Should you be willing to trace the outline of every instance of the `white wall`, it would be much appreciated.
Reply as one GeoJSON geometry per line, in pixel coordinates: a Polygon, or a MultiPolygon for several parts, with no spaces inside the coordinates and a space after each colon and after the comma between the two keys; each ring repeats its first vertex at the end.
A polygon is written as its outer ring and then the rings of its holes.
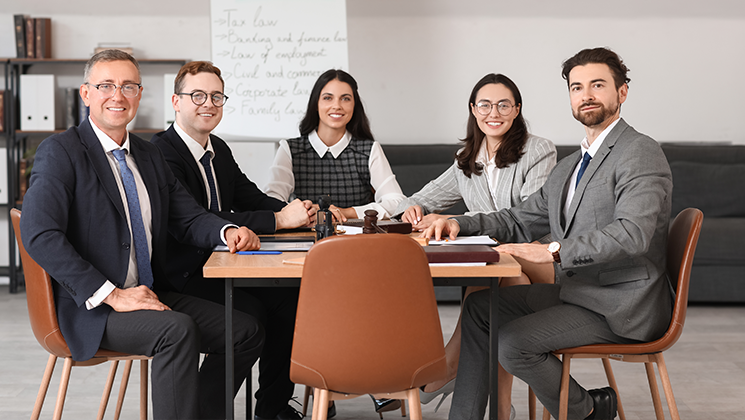
{"type": "MultiPolygon", "coordinates": [[[[570,115],[564,81],[560,77],[560,63],[583,47],[609,46],[621,54],[631,69],[630,97],[622,113],[633,126],[661,141],[728,141],[745,145],[740,122],[745,114],[745,76],[745,3],[738,0],[716,0],[705,2],[682,0],[609,2],[532,0],[508,3],[491,0],[468,0],[457,2],[445,0],[347,0],[350,70],[356,77],[377,138],[384,143],[450,143],[464,134],[467,97],[473,84],[487,72],[503,72],[515,80],[524,94],[524,111],[533,132],[562,144],[576,144],[583,131],[570,115]]],[[[138,58],[172,58],[209,59],[209,2],[205,0],[130,0],[123,9],[121,2],[72,0],[65,2],[45,0],[14,7],[10,1],[3,0],[0,13],[22,13],[53,17],[54,57],[87,58],[98,42],[131,42],[138,58]]],[[[161,121],[153,108],[153,121],[161,121]]]]}

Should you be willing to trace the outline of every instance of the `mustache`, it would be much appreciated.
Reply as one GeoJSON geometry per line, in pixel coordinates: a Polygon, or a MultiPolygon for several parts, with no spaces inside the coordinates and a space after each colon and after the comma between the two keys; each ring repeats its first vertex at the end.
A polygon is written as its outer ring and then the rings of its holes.
{"type": "Polygon", "coordinates": [[[601,103],[593,102],[584,102],[580,105],[579,109],[584,108],[590,106],[601,106],[602,108],[602,104],[601,103]]]}

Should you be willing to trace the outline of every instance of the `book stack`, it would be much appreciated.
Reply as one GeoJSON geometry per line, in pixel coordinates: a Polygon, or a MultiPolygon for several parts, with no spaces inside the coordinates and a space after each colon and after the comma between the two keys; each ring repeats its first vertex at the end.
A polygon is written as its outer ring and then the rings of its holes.
{"type": "Polygon", "coordinates": [[[36,18],[26,15],[18,14],[14,16],[14,21],[17,58],[52,58],[51,49],[52,44],[51,39],[52,34],[51,29],[51,18],[36,18]]]}

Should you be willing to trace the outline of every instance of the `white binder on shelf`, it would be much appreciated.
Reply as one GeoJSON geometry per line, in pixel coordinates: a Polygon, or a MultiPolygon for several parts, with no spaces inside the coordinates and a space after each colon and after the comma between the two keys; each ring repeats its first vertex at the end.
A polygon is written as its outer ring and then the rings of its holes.
{"type": "Polygon", "coordinates": [[[55,75],[36,75],[22,74],[20,77],[20,128],[24,131],[53,131],[55,128],[55,75]]]}

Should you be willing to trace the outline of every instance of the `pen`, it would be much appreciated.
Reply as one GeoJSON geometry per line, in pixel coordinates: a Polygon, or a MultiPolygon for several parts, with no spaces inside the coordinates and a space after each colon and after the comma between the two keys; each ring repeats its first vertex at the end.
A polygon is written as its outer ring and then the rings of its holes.
{"type": "Polygon", "coordinates": [[[277,255],[283,253],[280,251],[263,251],[260,250],[256,251],[238,251],[237,254],[242,255],[277,255]]]}

